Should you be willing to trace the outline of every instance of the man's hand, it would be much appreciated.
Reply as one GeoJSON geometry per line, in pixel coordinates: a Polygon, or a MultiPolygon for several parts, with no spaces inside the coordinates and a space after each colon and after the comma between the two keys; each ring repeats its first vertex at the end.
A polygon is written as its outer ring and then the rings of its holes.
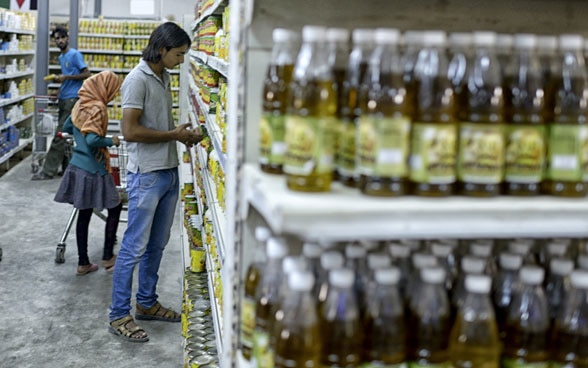
{"type": "Polygon", "coordinates": [[[112,138],[113,144],[117,147],[119,147],[120,143],[120,140],[118,136],[113,136],[112,138]]]}
{"type": "Polygon", "coordinates": [[[178,126],[175,130],[177,136],[176,140],[181,142],[185,144],[186,146],[190,147],[194,144],[196,144],[201,141],[203,136],[199,128],[194,130],[190,129],[191,125],[190,123],[186,123],[178,126]]]}
{"type": "Polygon", "coordinates": [[[56,83],[61,83],[65,80],[65,76],[62,74],[60,74],[55,76],[54,81],[56,83]]]}

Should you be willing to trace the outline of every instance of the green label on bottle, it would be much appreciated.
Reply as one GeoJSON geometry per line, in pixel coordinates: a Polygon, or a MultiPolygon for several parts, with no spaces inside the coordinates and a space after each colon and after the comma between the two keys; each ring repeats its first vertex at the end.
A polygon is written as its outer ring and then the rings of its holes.
{"type": "Polygon", "coordinates": [[[253,330],[253,344],[252,357],[254,361],[254,367],[263,368],[274,368],[274,354],[269,345],[270,339],[269,334],[265,332],[258,329],[253,330]]]}
{"type": "Polygon", "coordinates": [[[347,176],[355,176],[355,165],[356,143],[356,131],[355,124],[351,122],[341,122],[339,132],[337,150],[337,168],[340,173],[347,176]]]}
{"type": "Polygon", "coordinates": [[[545,166],[546,144],[546,131],[544,126],[524,126],[508,125],[506,129],[505,175],[505,181],[515,183],[539,183],[542,179],[545,166]]]}
{"type": "Polygon", "coordinates": [[[415,182],[433,184],[449,184],[455,182],[456,177],[457,129],[456,124],[445,124],[413,123],[413,131],[411,143],[412,151],[410,159],[410,179],[415,182]]]}
{"type": "Polygon", "coordinates": [[[554,124],[549,127],[548,150],[548,161],[547,178],[557,181],[578,181],[585,180],[588,172],[588,127],[580,125],[566,125],[554,124]]]}
{"type": "Polygon", "coordinates": [[[503,178],[505,141],[503,133],[503,126],[496,124],[485,124],[463,123],[460,125],[459,142],[459,151],[458,174],[459,179],[464,182],[480,184],[497,184],[501,182],[503,178]]]}
{"type": "Polygon", "coordinates": [[[322,118],[291,116],[287,116],[286,121],[286,153],[284,163],[284,171],[288,174],[306,176],[313,174],[319,174],[332,173],[334,166],[334,152],[337,127],[337,123],[335,118],[322,118]]]}
{"type": "Polygon", "coordinates": [[[409,368],[452,368],[452,366],[449,362],[439,363],[430,363],[426,364],[424,363],[410,362],[408,365],[409,368]]]}
{"type": "Polygon", "coordinates": [[[253,346],[253,333],[255,326],[255,300],[245,297],[242,304],[241,315],[241,333],[240,335],[241,339],[241,343],[243,346],[251,349],[253,346]]]}
{"type": "Polygon", "coordinates": [[[259,162],[265,164],[272,164],[279,165],[283,164],[286,145],[284,141],[285,131],[285,117],[273,115],[274,114],[264,113],[260,121],[260,128],[259,132],[260,136],[260,155],[259,162]]]}
{"type": "Polygon", "coordinates": [[[368,363],[364,363],[359,366],[362,368],[408,368],[408,364],[407,363],[387,364],[380,361],[373,361],[368,363]]]}
{"type": "Polygon", "coordinates": [[[362,174],[370,176],[391,177],[405,177],[408,173],[408,163],[410,132],[410,121],[407,117],[389,118],[380,118],[372,116],[363,116],[359,122],[358,149],[358,171],[362,174]]]}
{"type": "Polygon", "coordinates": [[[502,360],[502,367],[505,368],[549,368],[550,366],[549,362],[527,362],[523,360],[506,358],[502,360]]]}

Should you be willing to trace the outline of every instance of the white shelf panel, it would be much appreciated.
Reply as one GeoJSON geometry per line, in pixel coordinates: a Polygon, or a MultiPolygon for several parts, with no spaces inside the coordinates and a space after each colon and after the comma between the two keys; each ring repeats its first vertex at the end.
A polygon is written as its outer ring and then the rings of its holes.
{"type": "Polygon", "coordinates": [[[0,124],[0,131],[1,131],[9,127],[10,126],[16,125],[34,116],[33,112],[29,114],[21,116],[23,117],[18,118],[14,121],[10,121],[10,122],[4,124],[0,124]]]}
{"type": "Polygon", "coordinates": [[[34,97],[34,94],[26,94],[18,97],[7,99],[0,99],[0,107],[6,106],[14,103],[18,102],[34,97]]]}
{"type": "Polygon", "coordinates": [[[9,56],[7,57],[14,56],[25,56],[34,55],[36,51],[32,50],[24,50],[14,51],[8,50],[6,51],[2,51],[0,52],[0,56],[9,56]]]}
{"type": "Polygon", "coordinates": [[[8,74],[4,73],[0,74],[0,80],[11,79],[13,79],[25,76],[29,76],[34,75],[34,70],[30,69],[32,70],[22,71],[21,71],[14,73],[10,73],[8,74]]]}
{"type": "Polygon", "coordinates": [[[2,164],[9,160],[9,159],[17,153],[21,151],[26,147],[33,142],[33,138],[29,138],[25,139],[20,139],[19,141],[19,145],[13,149],[2,156],[0,156],[0,164],[2,164]]]}
{"type": "Polygon", "coordinates": [[[15,29],[11,28],[4,27],[0,27],[0,32],[8,33],[12,33],[30,35],[36,35],[36,31],[34,30],[15,29]]]}
{"type": "Polygon", "coordinates": [[[334,240],[360,239],[437,238],[475,238],[548,237],[588,237],[588,198],[575,199],[544,196],[530,198],[503,196],[492,198],[472,198],[460,196],[445,198],[425,198],[410,196],[395,198],[370,197],[362,194],[357,189],[348,188],[338,183],[333,183],[331,193],[304,193],[287,190],[285,176],[265,174],[256,165],[246,164],[244,170],[244,189],[246,198],[266,219],[274,232],[295,234],[305,239],[334,240]]]}
{"type": "Polygon", "coordinates": [[[102,38],[124,38],[129,37],[131,36],[126,36],[122,34],[115,34],[95,33],[80,33],[79,32],[78,37],[83,37],[102,38]]]}
{"type": "Polygon", "coordinates": [[[190,50],[190,55],[195,58],[203,64],[207,65],[213,69],[217,70],[220,73],[225,77],[228,78],[229,63],[217,57],[207,54],[203,52],[199,51],[190,50]]]}

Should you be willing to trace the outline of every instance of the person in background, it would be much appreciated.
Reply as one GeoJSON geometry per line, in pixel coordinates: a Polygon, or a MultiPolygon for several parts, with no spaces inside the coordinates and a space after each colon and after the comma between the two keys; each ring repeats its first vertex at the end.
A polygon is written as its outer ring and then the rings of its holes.
{"type": "Polygon", "coordinates": [[[167,22],[158,26],[152,33],[139,63],[127,76],[122,85],[122,132],[127,143],[128,159],[127,171],[128,221],[116,262],[113,278],[112,299],[109,315],[109,331],[123,339],[133,342],[148,342],[148,334],[136,324],[131,314],[131,298],[134,269],[138,265],[138,281],[135,316],[136,320],[155,320],[179,323],[181,314],[160,304],[156,291],[159,269],[164,249],[169,240],[179,195],[178,160],[176,140],[190,146],[197,143],[202,139],[201,131],[189,129],[190,124],[175,125],[172,115],[172,100],[168,70],[182,63],[191,43],[187,33],[174,23],[167,22]]]}
{"type": "Polygon", "coordinates": [[[113,272],[115,263],[114,247],[122,208],[122,203],[112,175],[109,174],[110,164],[108,147],[121,145],[117,136],[110,138],[106,137],[108,122],[107,104],[118,94],[122,82],[117,75],[110,71],[104,71],[85,80],[79,92],[80,98],[73,108],[72,115],[64,123],[63,131],[73,135],[75,142],[72,157],[65,171],[54,201],[73,204],[79,211],[76,227],[76,237],[79,260],[76,275],[84,275],[98,270],[98,266],[89,261],[88,252],[88,231],[93,209],[109,209],[106,221],[102,265],[107,272],[113,272]]]}
{"type": "MultiPolygon", "coordinates": [[[[66,118],[71,114],[72,109],[78,98],[78,91],[82,85],[83,81],[91,75],[84,61],[83,56],[79,51],[73,48],[69,47],[69,41],[68,32],[65,28],[58,26],[52,31],[51,36],[60,50],[59,61],[61,68],[61,74],[56,75],[53,79],[53,83],[61,83],[58,95],[58,124],[56,128],[57,133],[61,131],[66,118]]],[[[53,140],[45,158],[42,169],[37,174],[33,175],[32,180],[45,180],[52,179],[58,172],[60,165],[63,169],[67,164],[67,158],[65,154],[65,140],[55,137],[53,140]]]]}

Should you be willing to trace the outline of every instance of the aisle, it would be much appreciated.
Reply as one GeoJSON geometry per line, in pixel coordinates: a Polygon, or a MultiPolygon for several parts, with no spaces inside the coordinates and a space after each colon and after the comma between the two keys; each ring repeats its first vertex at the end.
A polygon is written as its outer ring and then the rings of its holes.
{"type": "MultiPolygon", "coordinates": [[[[55,264],[55,250],[71,211],[71,206],[54,202],[53,196],[59,184],[59,179],[44,181],[31,181],[30,157],[21,162],[0,178],[0,247],[4,253],[0,265],[0,367],[106,367],[113,368],[136,367],[164,367],[177,368],[183,366],[181,324],[147,321],[140,323],[150,335],[150,341],[144,344],[136,344],[122,341],[107,331],[108,307],[110,303],[111,277],[103,269],[82,277],[76,276],[77,256],[74,226],[68,237],[64,264],[55,264]]],[[[180,310],[182,277],[180,238],[180,223],[177,216],[161,266],[158,293],[163,304],[180,310]]],[[[104,221],[94,215],[90,228],[90,260],[98,264],[101,258],[104,221]]],[[[118,233],[121,240],[125,227],[122,223],[118,233]]]]}

